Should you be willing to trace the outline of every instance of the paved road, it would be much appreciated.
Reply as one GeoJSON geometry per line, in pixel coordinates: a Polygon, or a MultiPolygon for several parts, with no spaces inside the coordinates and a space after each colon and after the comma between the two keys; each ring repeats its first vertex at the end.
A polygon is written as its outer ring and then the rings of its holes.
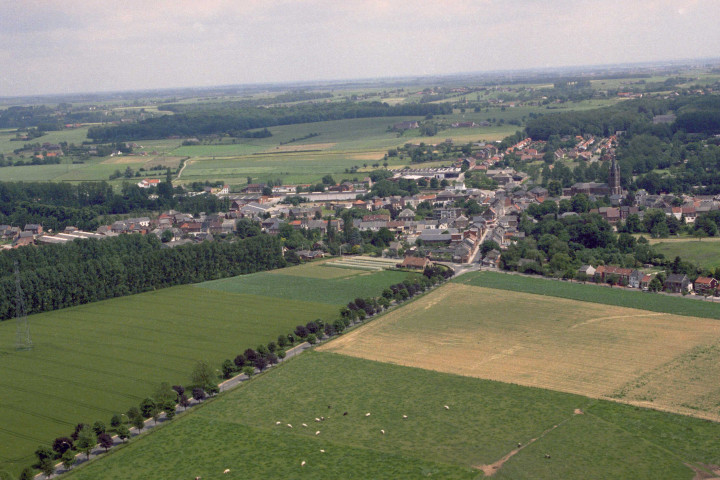
{"type": "MultiPolygon", "coordinates": [[[[249,378],[244,374],[239,374],[226,381],[219,384],[219,388],[221,392],[229,390],[235,387],[249,378]]],[[[308,342],[304,342],[286,351],[286,356],[284,360],[281,360],[281,362],[297,355],[312,347],[308,342]]],[[[256,368],[256,373],[260,372],[256,368]]]]}

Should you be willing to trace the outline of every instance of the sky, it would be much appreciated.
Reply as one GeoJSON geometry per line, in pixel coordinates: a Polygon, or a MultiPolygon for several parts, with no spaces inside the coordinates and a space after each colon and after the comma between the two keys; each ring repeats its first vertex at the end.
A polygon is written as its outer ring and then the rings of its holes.
{"type": "Polygon", "coordinates": [[[0,96],[76,93],[243,84],[449,74],[467,72],[613,64],[714,57],[720,57],[720,0],[332,0],[0,0],[0,96]]]}

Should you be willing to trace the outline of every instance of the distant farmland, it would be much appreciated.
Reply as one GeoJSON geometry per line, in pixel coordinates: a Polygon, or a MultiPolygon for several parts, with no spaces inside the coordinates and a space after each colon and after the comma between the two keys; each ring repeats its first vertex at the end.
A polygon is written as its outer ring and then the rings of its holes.
{"type": "Polygon", "coordinates": [[[717,320],[681,316],[531,294],[456,284],[447,285],[412,303],[354,331],[320,349],[375,360],[603,398],[610,398],[681,413],[719,419],[717,408],[720,398],[717,381],[720,376],[720,324],[717,320]]]}
{"type": "Polygon", "coordinates": [[[409,274],[397,272],[368,272],[313,264],[193,285],[176,287],[30,316],[30,323],[34,350],[17,352],[14,348],[15,321],[0,322],[0,403],[0,471],[7,467],[15,473],[32,462],[32,453],[39,444],[49,445],[55,437],[72,433],[75,423],[108,422],[113,414],[123,412],[154,391],[160,382],[187,384],[193,364],[202,358],[219,367],[223,359],[232,358],[244,350],[276,339],[278,335],[290,332],[295,326],[315,319],[334,320],[338,315],[339,307],[358,296],[379,295],[384,287],[403,280],[409,274]],[[319,274],[336,280],[322,279],[319,274]]]}
{"type": "Polygon", "coordinates": [[[708,464],[720,464],[720,427],[715,423],[568,394],[375,362],[336,354],[308,352],[119,450],[66,476],[72,480],[107,478],[139,479],[224,478],[395,480],[424,478],[455,479],[478,479],[491,472],[498,479],[607,479],[611,478],[692,479],[696,472],[708,472],[708,464]]]}

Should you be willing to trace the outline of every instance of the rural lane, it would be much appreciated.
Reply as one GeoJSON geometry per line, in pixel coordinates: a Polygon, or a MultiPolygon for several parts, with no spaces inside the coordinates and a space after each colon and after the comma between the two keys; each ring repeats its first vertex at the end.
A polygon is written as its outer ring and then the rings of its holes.
{"type": "MultiPolygon", "coordinates": [[[[244,381],[248,380],[248,376],[244,374],[239,374],[217,385],[221,393],[234,388],[244,381]]],[[[90,453],[89,457],[82,453],[76,454],[75,466],[80,465],[101,455],[107,452],[97,444],[90,453]]],[[[286,357],[280,363],[297,355],[312,347],[308,342],[304,342],[286,351],[286,357]]],[[[144,431],[150,430],[164,423],[167,419],[165,413],[161,413],[158,417],[157,423],[153,418],[145,420],[144,431]]],[[[56,466],[56,473],[50,476],[47,476],[41,473],[33,477],[37,480],[43,480],[56,477],[68,471],[60,462],[56,466]]],[[[136,427],[130,429],[130,439],[142,434],[136,427]]],[[[124,443],[117,435],[112,437],[113,441],[113,448],[124,443]]],[[[190,404],[188,408],[197,405],[201,403],[192,398],[189,399],[190,404]]],[[[181,408],[181,412],[187,410],[181,408]]],[[[176,405],[177,410],[180,405],[176,405]]]]}

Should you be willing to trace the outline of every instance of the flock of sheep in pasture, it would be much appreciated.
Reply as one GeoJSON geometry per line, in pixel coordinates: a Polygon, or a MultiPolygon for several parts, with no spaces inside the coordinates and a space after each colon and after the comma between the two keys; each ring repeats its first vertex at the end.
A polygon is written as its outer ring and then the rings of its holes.
{"type": "MultiPolygon", "coordinates": [[[[326,417],[322,416],[314,418],[315,422],[319,423],[325,421],[326,417]]],[[[304,467],[307,463],[304,459],[300,463],[300,467],[304,467]]],[[[284,423],[281,421],[276,421],[274,425],[279,426],[284,423]]],[[[442,407],[446,410],[450,410],[450,405],[445,405],[442,407]]],[[[380,429],[380,433],[385,436],[386,432],[385,429],[380,429]]],[[[408,414],[403,414],[401,419],[408,419],[408,414]]],[[[364,414],[366,418],[371,416],[371,411],[364,414]]],[[[222,472],[225,474],[230,473],[230,469],[226,469],[222,472]]],[[[285,425],[289,428],[293,428],[292,424],[288,423],[285,425]]],[[[545,454],[544,458],[548,459],[552,457],[548,454],[545,454]]],[[[346,410],[341,416],[348,416],[348,412],[346,410]]],[[[301,426],[306,428],[309,426],[305,423],[302,423],[301,426]]],[[[318,429],[315,433],[316,436],[322,432],[318,429]]],[[[320,449],[320,453],[325,453],[325,449],[320,449]]],[[[518,443],[517,446],[519,449],[522,445],[522,443],[518,443]]],[[[194,479],[197,480],[202,480],[199,476],[194,479]]],[[[332,409],[332,406],[328,404],[328,409],[332,409]]]]}
{"type": "MultiPolygon", "coordinates": [[[[322,422],[326,420],[324,416],[315,417],[315,422],[322,422]]],[[[282,425],[283,421],[276,421],[274,425],[278,426],[282,425]]],[[[306,461],[302,460],[299,466],[303,467],[306,465],[306,461]]],[[[380,433],[385,436],[386,432],[385,429],[380,429],[380,433]]],[[[408,419],[408,414],[403,414],[401,419],[408,419]]],[[[366,418],[371,416],[371,412],[368,412],[364,415],[366,418]]],[[[449,410],[451,408],[447,405],[443,405],[445,410],[449,410]]],[[[293,428],[292,424],[288,423],[285,425],[289,428],[293,428]]],[[[348,412],[346,410],[341,416],[348,416],[348,412]]],[[[322,432],[318,429],[315,433],[316,436],[322,432]]],[[[304,427],[308,427],[309,426],[305,423],[300,424],[304,427]]],[[[325,449],[320,449],[320,453],[325,453],[325,449]]],[[[332,409],[332,406],[328,404],[328,409],[332,409]]]]}

